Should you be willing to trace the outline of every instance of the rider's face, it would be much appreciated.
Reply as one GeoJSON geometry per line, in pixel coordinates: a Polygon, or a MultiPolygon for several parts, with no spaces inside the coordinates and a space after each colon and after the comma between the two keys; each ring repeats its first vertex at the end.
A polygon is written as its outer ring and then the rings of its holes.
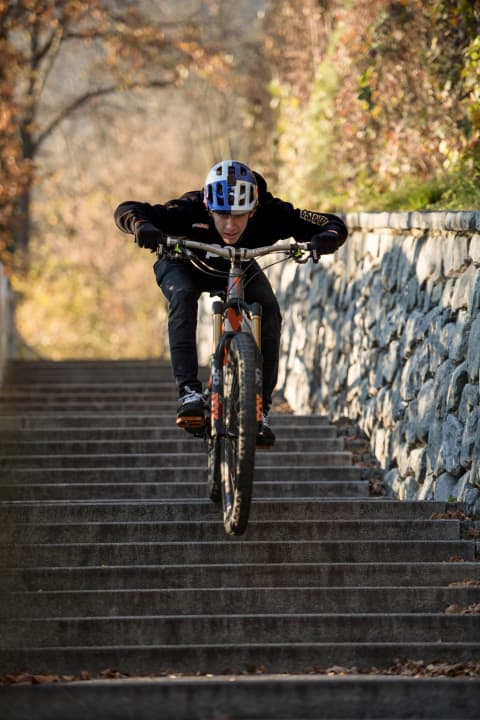
{"type": "Polygon", "coordinates": [[[227,245],[233,245],[237,243],[242,235],[247,225],[250,218],[253,214],[253,212],[236,215],[221,213],[211,212],[216,229],[227,245]]]}

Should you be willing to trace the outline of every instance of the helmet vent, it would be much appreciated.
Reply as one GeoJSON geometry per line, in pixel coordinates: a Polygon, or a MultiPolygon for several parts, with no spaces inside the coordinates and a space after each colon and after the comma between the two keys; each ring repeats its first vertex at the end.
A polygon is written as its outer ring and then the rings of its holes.
{"type": "Polygon", "coordinates": [[[215,165],[207,176],[204,188],[204,201],[206,206],[210,211],[237,214],[250,212],[256,207],[258,200],[258,194],[256,178],[248,166],[233,160],[227,160],[215,165]]]}
{"type": "Polygon", "coordinates": [[[233,165],[229,165],[228,171],[227,182],[230,187],[234,187],[237,181],[237,175],[242,173],[238,173],[233,165]]]}

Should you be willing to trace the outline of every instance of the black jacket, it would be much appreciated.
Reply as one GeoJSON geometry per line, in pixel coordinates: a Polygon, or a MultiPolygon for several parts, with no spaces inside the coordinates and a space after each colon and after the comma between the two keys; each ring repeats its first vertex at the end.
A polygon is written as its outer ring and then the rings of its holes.
{"type": "MultiPolygon", "coordinates": [[[[346,241],[347,229],[340,217],[330,213],[322,213],[294,208],[291,204],[273,196],[267,189],[266,181],[256,173],[259,190],[259,203],[238,244],[242,247],[253,248],[271,245],[279,240],[291,237],[300,242],[308,241],[314,235],[327,230],[335,230],[338,234],[333,234],[325,239],[324,254],[332,253],[346,241]]],[[[118,228],[124,232],[134,234],[137,223],[147,221],[153,224],[166,234],[182,236],[212,244],[225,245],[204,205],[202,190],[189,192],[164,204],[150,204],[145,202],[127,201],[120,204],[117,208],[114,215],[118,228]]]]}

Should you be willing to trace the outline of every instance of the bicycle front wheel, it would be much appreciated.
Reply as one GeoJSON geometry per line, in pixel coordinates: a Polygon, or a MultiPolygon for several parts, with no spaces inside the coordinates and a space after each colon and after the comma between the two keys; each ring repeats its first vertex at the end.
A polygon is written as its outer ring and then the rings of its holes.
{"type": "Polygon", "coordinates": [[[258,419],[258,414],[261,409],[262,375],[258,349],[252,336],[245,333],[238,333],[231,338],[227,346],[226,358],[223,370],[223,398],[225,434],[221,439],[221,471],[224,526],[227,534],[238,535],[245,533],[248,522],[252,492],[258,419]]]}

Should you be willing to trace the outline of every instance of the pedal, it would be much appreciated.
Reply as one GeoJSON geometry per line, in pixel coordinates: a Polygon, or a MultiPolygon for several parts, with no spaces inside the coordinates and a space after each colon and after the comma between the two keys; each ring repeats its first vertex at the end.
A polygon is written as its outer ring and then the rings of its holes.
{"type": "Polygon", "coordinates": [[[176,421],[177,426],[183,429],[192,434],[200,433],[205,426],[205,418],[202,416],[179,416],[176,421]]]}

